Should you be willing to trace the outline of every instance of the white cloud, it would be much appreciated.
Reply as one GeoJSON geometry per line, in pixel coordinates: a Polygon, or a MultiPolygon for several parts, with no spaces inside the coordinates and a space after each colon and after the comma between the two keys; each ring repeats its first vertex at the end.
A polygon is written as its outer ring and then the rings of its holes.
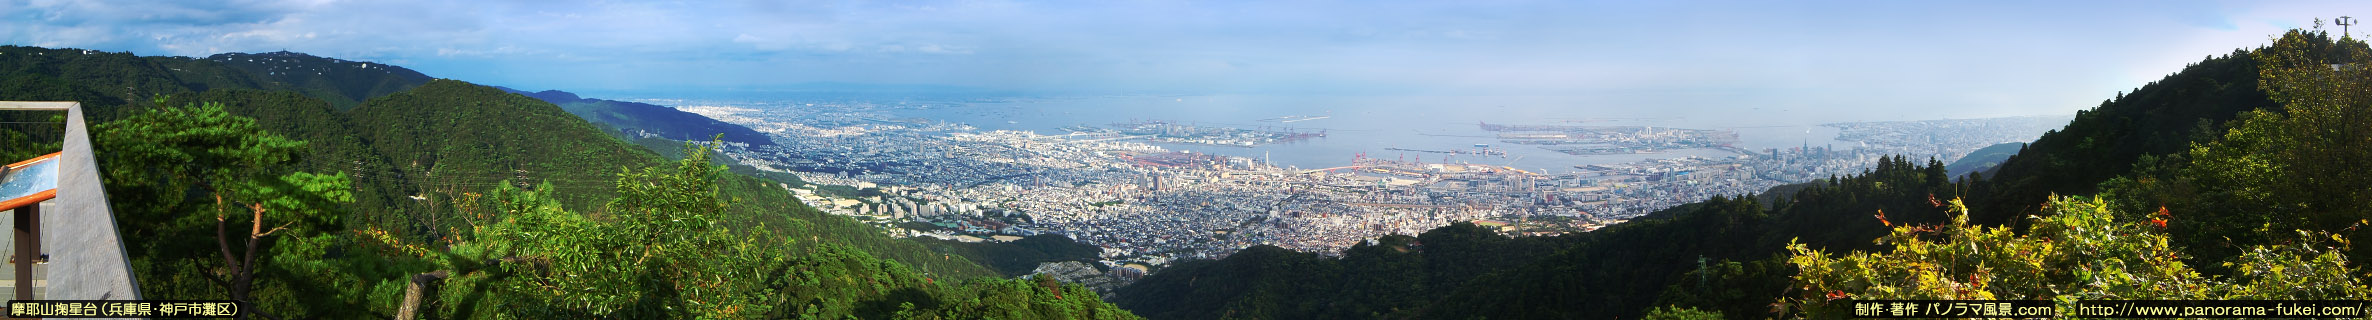
{"type": "MultiPolygon", "coordinates": [[[[1996,104],[2071,105],[2152,80],[2200,57],[2261,43],[2280,28],[2264,21],[2300,21],[2350,8],[2326,4],[2073,3],[1688,3],[1571,2],[1381,3],[1340,1],[1259,2],[1141,1],[1070,3],[957,0],[883,3],[863,1],[589,2],[426,0],[237,0],[218,2],[97,0],[0,2],[0,33],[8,43],[178,55],[291,50],[342,58],[397,63],[439,76],[526,87],[751,86],[808,82],[891,82],[1050,90],[1090,87],[1126,91],[1291,90],[1298,86],[1560,94],[1716,88],[1885,91],[1907,98],[1958,99],[1996,104]],[[1983,87],[2018,100],[1938,89],[1983,87]]],[[[1903,105],[1900,101],[1824,102],[1903,105]]]]}
{"type": "Polygon", "coordinates": [[[917,48],[917,51],[926,53],[943,54],[972,54],[971,50],[958,47],[950,47],[933,44],[926,44],[917,48]]]}

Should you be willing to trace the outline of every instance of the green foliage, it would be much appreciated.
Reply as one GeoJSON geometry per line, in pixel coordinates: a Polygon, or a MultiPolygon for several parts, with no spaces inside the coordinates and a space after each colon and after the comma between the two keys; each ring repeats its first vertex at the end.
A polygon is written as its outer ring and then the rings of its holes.
{"type": "Polygon", "coordinates": [[[673,243],[681,245],[692,245],[673,238],[685,234],[698,233],[711,229],[727,206],[718,198],[716,181],[725,167],[709,164],[709,146],[686,143],[689,156],[670,168],[648,168],[638,172],[619,172],[616,186],[619,196],[609,203],[610,212],[627,221],[623,225],[629,233],[651,235],[650,242],[673,243]]]}
{"type": "MultiPolygon", "coordinates": [[[[348,94],[331,83],[315,81],[290,81],[294,72],[280,72],[263,65],[242,65],[221,61],[180,57],[139,57],[126,52],[106,52],[76,49],[56,49],[0,45],[0,86],[34,89],[28,91],[0,90],[0,97],[14,100],[81,101],[90,115],[90,121],[101,122],[115,119],[129,113],[119,109],[132,102],[142,102],[155,95],[187,96],[191,93],[222,89],[252,89],[299,92],[326,101],[336,101],[341,108],[352,106],[352,102],[408,88],[400,85],[361,95],[348,94]]],[[[415,86],[428,80],[425,76],[405,77],[387,73],[340,78],[344,82],[379,82],[415,86]]],[[[296,63],[333,63],[331,59],[303,56],[308,59],[296,63]]]]}
{"type": "MultiPolygon", "coordinates": [[[[64,123],[64,112],[14,110],[0,113],[0,158],[11,162],[60,151],[65,128],[64,123]]],[[[86,111],[95,106],[121,104],[120,100],[110,101],[104,95],[76,86],[72,83],[44,74],[0,74],[0,100],[15,101],[86,101],[86,111]]],[[[0,54],[7,52],[9,48],[0,47],[0,54]]],[[[7,61],[6,57],[0,57],[0,61],[7,61]]]]}
{"type": "Polygon", "coordinates": [[[562,232],[579,236],[568,241],[535,243],[531,247],[546,251],[534,255],[552,257],[554,273],[537,278],[548,280],[535,295],[551,297],[546,301],[568,309],[586,310],[599,316],[613,313],[637,318],[668,314],[668,310],[723,317],[751,306],[745,301],[729,301],[734,297],[756,296],[747,285],[753,281],[724,281],[702,275],[766,272],[765,258],[735,255],[757,249],[749,242],[737,240],[718,224],[726,205],[717,196],[715,181],[722,167],[707,164],[708,149],[686,145],[690,156],[674,165],[618,174],[616,186],[618,197],[609,204],[610,217],[599,223],[562,232]]]}
{"type": "Polygon", "coordinates": [[[239,89],[215,89],[189,96],[172,99],[168,104],[188,103],[196,101],[219,102],[229,114],[252,118],[264,131],[307,142],[307,149],[292,166],[298,170],[318,172],[344,172],[354,181],[354,201],[350,206],[350,226],[358,228],[377,228],[387,230],[421,230],[430,222],[440,221],[438,216],[425,214],[432,210],[405,196],[419,194],[416,181],[397,178],[403,175],[394,168],[354,130],[353,120],[335,110],[327,102],[294,92],[239,89]]]}
{"type": "Polygon", "coordinates": [[[337,225],[339,216],[328,214],[353,201],[350,182],[344,174],[325,175],[306,172],[294,172],[273,179],[240,181],[231,188],[231,198],[238,202],[247,202],[272,215],[265,216],[274,220],[289,219],[317,220],[319,225],[337,225]]]}
{"type": "Polygon", "coordinates": [[[1254,246],[1237,252],[1225,260],[1177,262],[1163,271],[1147,277],[1115,294],[1113,301],[1149,318],[1158,319],[1274,318],[1317,318],[1325,311],[1316,308],[1337,300],[1324,294],[1349,292],[1332,290],[1343,270],[1338,262],[1308,253],[1302,253],[1271,246],[1254,246]]]}
{"type": "Polygon", "coordinates": [[[117,178],[110,185],[137,186],[176,184],[225,191],[228,184],[252,179],[266,172],[270,166],[289,162],[304,149],[305,143],[265,132],[249,118],[230,115],[219,102],[181,107],[162,107],[146,110],[124,120],[100,124],[94,131],[95,144],[109,151],[112,162],[123,164],[107,167],[109,176],[117,178]],[[133,164],[181,164],[162,166],[133,164]]]}
{"type": "MultiPolygon", "coordinates": [[[[1879,241],[1894,247],[1886,253],[1852,252],[1837,256],[1798,244],[1790,245],[1791,261],[1799,270],[1794,285],[1802,290],[1785,298],[1790,311],[1818,317],[1836,317],[1851,312],[1844,304],[1829,303],[1841,299],[1903,299],[2054,300],[2061,310],[2071,310],[2079,299],[2154,299],[2177,300],[2232,299],[2301,299],[2359,300],[2372,296],[2372,291],[2340,253],[2344,246],[2326,246],[2326,234],[2300,231],[2301,239],[2293,244],[2258,248],[2230,263],[2242,271],[2229,278],[2204,276],[2192,269],[2154,222],[2118,220],[2104,198],[2053,198],[2049,217],[2036,217],[2029,234],[2018,235],[2006,227],[1971,226],[1964,217],[1939,225],[1899,226],[1879,241]]],[[[1954,213],[1965,213],[1966,207],[1956,200],[1950,205],[1954,213]]]]}
{"type": "MultiPolygon", "coordinates": [[[[2221,141],[2193,148],[2191,155],[2201,167],[2195,172],[2204,179],[2232,182],[2225,186],[2238,201],[2282,218],[2271,219],[2273,230],[2301,229],[2335,231],[2363,225],[2372,215],[2372,190],[2372,142],[2372,66],[2372,50],[2363,41],[2352,39],[2328,40],[2327,35],[2293,30],[2257,57],[2262,68],[2259,86],[2285,107],[2282,115],[2261,110],[2229,131],[2221,141]]],[[[2372,239],[2372,233],[2356,232],[2345,235],[2353,240],[2372,239]]],[[[2359,250],[2349,253],[2354,259],[2372,257],[2372,251],[2359,250]]]]}
{"type": "MultiPolygon", "coordinates": [[[[2246,253],[2252,248],[2286,239],[2290,230],[2312,230],[2337,233],[2352,242],[2372,236],[2357,228],[2372,218],[2372,206],[2359,200],[2372,194],[2372,175],[2361,169],[2372,161],[2372,93],[2364,88],[2372,85],[2372,75],[2359,65],[2372,60],[2365,43],[2348,38],[2334,42],[2318,32],[2292,31],[2255,55],[2261,68],[2259,86],[2284,108],[2249,111],[2227,125],[2215,141],[2194,144],[2188,151],[2162,157],[2144,157],[2129,176],[2103,183],[2104,194],[2114,196],[2117,211],[2135,214],[2165,212],[2182,218],[2170,220],[2168,231],[2174,245],[2206,262],[2221,261],[2246,253]]],[[[2230,274],[2223,266],[2209,263],[2200,269],[2211,274],[2230,274]]],[[[2348,254],[2361,260],[2372,254],[2359,247],[2348,254]]]]}
{"type": "Polygon", "coordinates": [[[1751,317],[1766,315],[1771,312],[1768,305],[1776,293],[1792,286],[1789,280],[1796,270],[1783,256],[1772,256],[1764,259],[1743,262],[1709,259],[1704,268],[1700,268],[1683,275],[1660,293],[1654,304],[1670,307],[1691,307],[1718,314],[1727,314],[1751,317]]]}
{"type": "Polygon", "coordinates": [[[343,173],[326,175],[287,169],[304,151],[306,143],[263,131],[252,119],[229,114],[219,103],[192,104],[180,107],[164,107],[165,98],[158,97],[160,107],[142,110],[120,121],[104,123],[94,128],[96,142],[111,200],[147,204],[143,206],[116,205],[128,230],[138,230],[135,235],[172,235],[191,240],[213,238],[218,250],[203,250],[205,242],[153,243],[126,247],[139,274],[159,280],[143,287],[165,293],[221,292],[231,299],[280,307],[279,301],[257,301],[255,293],[277,298],[288,292],[284,282],[259,283],[258,278],[281,279],[285,271],[322,260],[322,249],[335,241],[324,233],[339,230],[343,205],[353,201],[351,182],[343,173]],[[211,226],[205,220],[203,212],[212,212],[211,226]],[[216,260],[214,267],[188,268],[203,265],[216,260]],[[189,279],[202,278],[212,283],[200,283],[189,279]],[[212,226],[211,238],[203,235],[212,226]]]}
{"type": "Polygon", "coordinates": [[[1113,301],[1150,318],[1171,319],[1242,318],[1402,318],[1418,316],[1425,307],[1487,272],[1532,263],[1582,237],[1511,238],[1469,223],[1458,223],[1414,237],[1402,235],[1387,236],[1346,249],[1340,258],[1325,258],[1269,246],[1253,246],[1217,261],[1199,260],[1178,262],[1115,293],[1113,301]]]}
{"type": "Polygon", "coordinates": [[[2259,81],[2259,64],[2254,58],[2261,50],[2236,50],[2228,54],[2212,56],[2165,77],[2105,101],[2092,110],[2080,111],[2066,127],[2047,133],[1998,166],[1995,173],[1968,198],[1975,210],[1970,218],[1973,223],[1988,225],[2027,223],[2022,217],[2041,213],[2039,204],[2054,194],[2095,194],[2100,183],[2132,171],[2137,160],[2146,155],[2160,156],[2184,152],[2194,143],[2212,140],[2215,127],[2251,110],[2281,108],[2254,84],[2259,81]]]}
{"type": "Polygon", "coordinates": [[[1722,313],[1700,310],[1693,308],[1665,306],[1652,309],[1642,319],[1661,320],[1713,320],[1724,319],[1722,313]]]}
{"type": "Polygon", "coordinates": [[[878,259],[862,251],[835,244],[804,246],[763,226],[731,231],[721,221],[743,220],[718,197],[717,181],[722,168],[708,164],[702,147],[687,146],[689,157],[674,164],[621,174],[618,180],[620,199],[612,202],[609,216],[588,217],[569,212],[549,193],[550,183],[529,191],[503,184],[477,206],[502,218],[475,229],[475,235],[443,252],[388,242],[386,249],[438,261],[437,268],[461,271],[437,292],[441,316],[476,318],[496,317],[709,318],[842,318],[955,319],[992,318],[1025,319],[1126,319],[1134,316],[1098,299],[1083,287],[1041,281],[986,279],[947,283],[894,261],[878,259]]]}
{"type": "Polygon", "coordinates": [[[63,113],[55,112],[41,112],[14,111],[0,113],[0,129],[0,161],[18,161],[61,151],[64,127],[58,120],[62,120],[63,113]]]}
{"type": "MultiPolygon", "coordinates": [[[[426,82],[401,93],[339,77],[318,81],[256,73],[210,60],[0,45],[0,96],[11,100],[80,100],[90,113],[103,174],[144,296],[159,299],[230,299],[217,278],[227,273],[210,212],[224,212],[228,239],[242,238],[260,207],[268,236],[254,251],[252,300],[259,311],[292,318],[371,318],[392,315],[411,275],[442,270],[455,273],[448,281],[431,284],[430,314],[474,318],[519,316],[519,308],[541,300],[507,289],[521,275],[499,271],[505,264],[552,265],[523,255],[535,241],[559,241],[538,236],[494,242],[483,231],[510,217],[491,208],[491,196],[547,206],[543,221],[557,230],[617,235],[605,225],[627,215],[602,205],[616,199],[618,170],[658,166],[662,160],[629,144],[604,136],[585,122],[546,103],[456,81],[426,82]],[[178,97],[158,104],[184,107],[127,106],[123,101],[143,101],[160,92],[178,97]],[[229,188],[219,206],[210,190],[229,188]],[[342,99],[367,102],[349,111],[342,99]],[[541,188],[509,181],[545,181],[541,188]],[[351,188],[321,187],[341,180],[351,188]]],[[[936,253],[919,243],[890,238],[871,226],[808,208],[774,182],[735,174],[719,174],[712,194],[723,201],[722,216],[708,232],[732,233],[734,242],[711,247],[731,252],[700,259],[802,256],[813,252],[858,250],[909,266],[926,283],[996,274],[965,259],[936,253]]],[[[716,284],[711,279],[681,293],[657,292],[618,309],[654,306],[683,310],[762,303],[739,300],[742,283],[716,284]],[[728,297],[705,292],[736,292],[728,297]]],[[[10,127],[0,131],[0,141],[53,141],[59,133],[10,127]]],[[[6,121],[55,121],[53,113],[6,113],[6,121]]],[[[54,143],[0,144],[26,153],[56,151],[54,143]]],[[[542,317],[590,316],[586,311],[545,306],[542,317]]],[[[572,238],[582,243],[627,243],[591,235],[572,238]]],[[[706,272],[708,265],[689,265],[679,269],[706,272]]],[[[537,213],[522,206],[507,212],[537,213]]]]}
{"type": "Polygon", "coordinates": [[[1081,261],[1093,264],[1101,252],[1101,248],[1093,245],[1080,243],[1065,236],[1056,234],[1039,234],[1008,242],[964,242],[926,238],[917,239],[939,252],[945,252],[990,266],[1004,276],[1012,277],[1028,275],[1041,263],[1065,261],[1081,261]]]}
{"type": "MultiPolygon", "coordinates": [[[[373,99],[350,111],[359,136],[395,166],[401,178],[411,180],[426,193],[458,194],[463,190],[486,188],[501,180],[541,179],[569,192],[556,195],[563,203],[574,208],[593,208],[613,198],[611,175],[621,168],[642,167],[658,163],[657,156],[604,135],[585,122],[544,102],[455,80],[435,80],[412,90],[373,99]]],[[[429,226],[441,230],[457,226],[447,225],[429,226]]]]}

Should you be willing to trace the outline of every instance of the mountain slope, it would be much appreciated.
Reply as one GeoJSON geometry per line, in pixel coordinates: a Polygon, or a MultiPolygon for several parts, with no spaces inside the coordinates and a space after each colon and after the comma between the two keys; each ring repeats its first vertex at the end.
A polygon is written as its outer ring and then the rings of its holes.
{"type": "Polygon", "coordinates": [[[350,109],[371,98],[403,91],[427,83],[432,77],[403,67],[377,63],[345,60],[285,51],[262,53],[225,53],[213,55],[203,59],[248,72],[285,88],[281,89],[297,91],[329,102],[339,110],[350,109]]]}
{"type": "Polygon", "coordinates": [[[1954,161],[1945,167],[1952,177],[1961,177],[1973,173],[1982,173],[1990,175],[1999,166],[2001,162],[2017,154],[2025,147],[2026,143],[2016,142],[1998,144],[1978,149],[1961,158],[1954,161]]]}
{"type": "Polygon", "coordinates": [[[345,172],[359,182],[353,185],[356,200],[349,208],[350,214],[370,226],[395,230],[403,230],[418,227],[410,222],[426,211],[419,201],[411,200],[407,196],[419,194],[415,181],[389,178],[402,176],[355,126],[355,121],[326,102],[310,96],[291,91],[268,91],[249,89],[216,89],[173,97],[166,105],[181,105],[206,102],[222,103],[230,114],[254,118],[263,130],[307,142],[307,151],[294,166],[297,170],[311,172],[345,172]]]}
{"type": "Polygon", "coordinates": [[[236,69],[218,63],[183,57],[142,57],[129,54],[76,49],[56,49],[0,45],[0,74],[13,83],[25,83],[50,90],[21,95],[16,99],[81,101],[94,122],[112,120],[119,115],[118,108],[133,102],[146,103],[152,96],[188,93],[217,88],[278,89],[284,87],[236,69]]]}
{"type": "Polygon", "coordinates": [[[2099,183],[2131,171],[2135,160],[2145,155],[2164,155],[2183,151],[2194,142],[2204,142],[2215,137],[2220,125],[2249,110],[2281,108],[2256,86],[2259,80],[2257,65],[2248,49],[2229,53],[2186,66],[2182,71],[2103,102],[2094,109],[2082,111],[2062,129],[2046,133],[2017,154],[2002,162],[1986,188],[2003,192],[1972,203],[1971,222],[1987,225],[2019,223],[2019,217],[2040,213],[2038,205],[2050,194],[2070,195],[2095,193],[2099,183]]]}
{"type": "Polygon", "coordinates": [[[551,181],[565,193],[560,196],[561,202],[579,210],[591,210],[610,197],[610,179],[621,168],[647,167],[662,161],[654,154],[608,137],[592,126],[548,103],[486,87],[450,80],[435,80],[412,90],[373,99],[351,111],[359,132],[399,169],[401,176],[433,189],[488,186],[503,180],[534,184],[530,177],[551,181]]]}
{"type": "MultiPolygon", "coordinates": [[[[298,317],[365,317],[389,313],[404,280],[424,266],[427,257],[406,257],[374,243],[439,248],[469,236],[487,221],[486,208],[474,207],[490,189],[551,183],[540,191],[571,211],[602,217],[622,171],[665,164],[658,155],[600,132],[594,125],[550,103],[460,81],[436,80],[398,91],[379,93],[391,82],[349,83],[347,78],[324,77],[309,91],[215,61],[175,57],[135,57],[127,53],[0,46],[0,88],[7,99],[84,101],[95,122],[109,121],[99,113],[126,114],[157,108],[147,98],[169,94],[167,106],[219,101],[229,114],[252,118],[260,130],[308,142],[300,157],[268,171],[342,173],[352,180],[355,201],[342,206],[332,225],[303,237],[268,242],[259,250],[322,260],[288,261],[266,258],[255,291],[261,307],[298,317]],[[368,99],[344,111],[323,96],[345,97],[360,91],[368,99]]],[[[913,241],[890,238],[876,228],[842,217],[825,214],[794,200],[778,183],[735,174],[719,175],[716,194],[730,214],[750,219],[729,226],[738,230],[762,225],[787,241],[788,258],[842,264],[874,276],[940,280],[944,287],[997,273],[961,257],[945,256],[913,241]]],[[[110,200],[124,218],[120,223],[145,294],[162,299],[220,299],[222,289],[208,279],[208,259],[221,263],[213,248],[213,204],[206,190],[122,188],[110,185],[110,200]]],[[[869,305],[837,307],[854,315],[886,315],[896,310],[897,302],[932,303],[948,298],[1014,302],[1013,306],[1031,306],[1039,294],[1056,301],[1065,291],[1029,291],[1021,279],[933,290],[928,297],[898,296],[881,290],[845,290],[869,305]]],[[[163,166],[171,164],[102,162],[102,167],[163,166]]],[[[954,304],[995,310],[1000,305],[954,304]]],[[[21,135],[0,134],[0,138],[21,139],[21,135]]],[[[502,294],[480,290],[469,295],[502,294]]]]}
{"type": "Polygon", "coordinates": [[[766,135],[739,125],[727,123],[696,114],[667,107],[643,103],[585,98],[564,91],[552,90],[529,92],[503,88],[505,90],[536,98],[559,106],[564,110],[597,124],[602,124],[619,131],[613,133],[632,139],[637,137],[636,132],[648,133],[666,139],[681,141],[704,141],[721,133],[723,141],[743,143],[751,147],[775,145],[766,135]]]}

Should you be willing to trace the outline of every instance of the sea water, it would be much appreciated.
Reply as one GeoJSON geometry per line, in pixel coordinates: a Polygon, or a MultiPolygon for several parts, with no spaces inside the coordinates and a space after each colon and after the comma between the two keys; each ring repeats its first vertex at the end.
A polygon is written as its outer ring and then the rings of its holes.
{"type": "Polygon", "coordinates": [[[1594,126],[1647,126],[1665,128],[1730,130],[1740,134],[1738,147],[1757,152],[1806,146],[1847,148],[1855,144],[1834,140],[1839,130],[1818,124],[1866,120],[1843,115],[1757,107],[1664,107],[1640,104],[1619,104],[1580,97],[1491,96],[1341,96],[1307,95],[1283,96],[1243,95],[1180,96],[1140,95],[1001,99],[960,102],[895,102],[894,115],[968,124],[983,130],[1024,130],[1047,134],[1063,134],[1062,128],[1081,125],[1110,128],[1115,122],[1162,121],[1196,126],[1325,133],[1323,138],[1248,147],[1171,143],[1158,143],[1166,148],[1267,160],[1276,165],[1309,169],[1349,165],[1357,154],[1379,159],[1504,165],[1526,170],[1569,171],[1576,165],[1620,163],[1660,158],[1735,156],[1734,152],[1709,149],[1683,149],[1644,154],[1572,155],[1543,149],[1538,146],[1504,143],[1495,132],[1482,130],[1480,123],[1507,124],[1594,126]],[[1475,150],[1478,143],[1506,152],[1502,155],[1449,154],[1392,150],[1475,150]]]}

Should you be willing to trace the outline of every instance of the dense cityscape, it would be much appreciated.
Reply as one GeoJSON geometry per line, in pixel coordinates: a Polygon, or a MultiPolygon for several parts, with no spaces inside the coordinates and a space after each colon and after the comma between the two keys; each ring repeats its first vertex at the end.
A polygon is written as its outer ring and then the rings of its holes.
{"type": "MultiPolygon", "coordinates": [[[[2030,140],[2048,128],[2049,119],[2027,118],[1845,123],[1826,125],[1844,129],[1839,140],[1865,144],[1849,147],[1827,145],[1751,150],[1735,147],[1735,132],[1680,128],[1481,124],[1509,144],[1559,151],[1579,147],[1607,153],[1641,153],[1690,148],[1723,149],[1720,157],[1679,156],[1626,163],[1579,165],[1560,172],[1535,172],[1499,165],[1451,161],[1345,155],[1349,163],[1331,168],[1280,167],[1255,158],[1223,156],[1169,148],[1149,142],[1227,146],[1254,145],[1321,135],[1151,122],[1113,124],[1118,128],[1074,126],[1057,133],[979,129],[967,124],[889,116],[887,111],[901,106],[854,102],[807,104],[763,103],[729,104],[660,100],[693,112],[771,134],[780,146],[726,146],[733,160],[763,170],[793,173],[812,185],[791,189],[817,208],[873,222],[893,235],[969,241],[1002,241],[1051,232],[1104,248],[1104,265],[1143,270],[1185,258],[1216,258],[1247,246],[1267,244],[1307,252],[1333,253],[1362,240],[1385,234],[1412,234],[1456,222],[1471,222],[1526,236],[1589,231],[1662,209],[1718,195],[1752,195],[1779,185],[1861,172],[1882,156],[1899,154],[1947,161],[1990,144],[2030,140]]],[[[1482,155],[1504,152],[1482,143],[1472,149],[1431,152],[1482,155]]]]}

